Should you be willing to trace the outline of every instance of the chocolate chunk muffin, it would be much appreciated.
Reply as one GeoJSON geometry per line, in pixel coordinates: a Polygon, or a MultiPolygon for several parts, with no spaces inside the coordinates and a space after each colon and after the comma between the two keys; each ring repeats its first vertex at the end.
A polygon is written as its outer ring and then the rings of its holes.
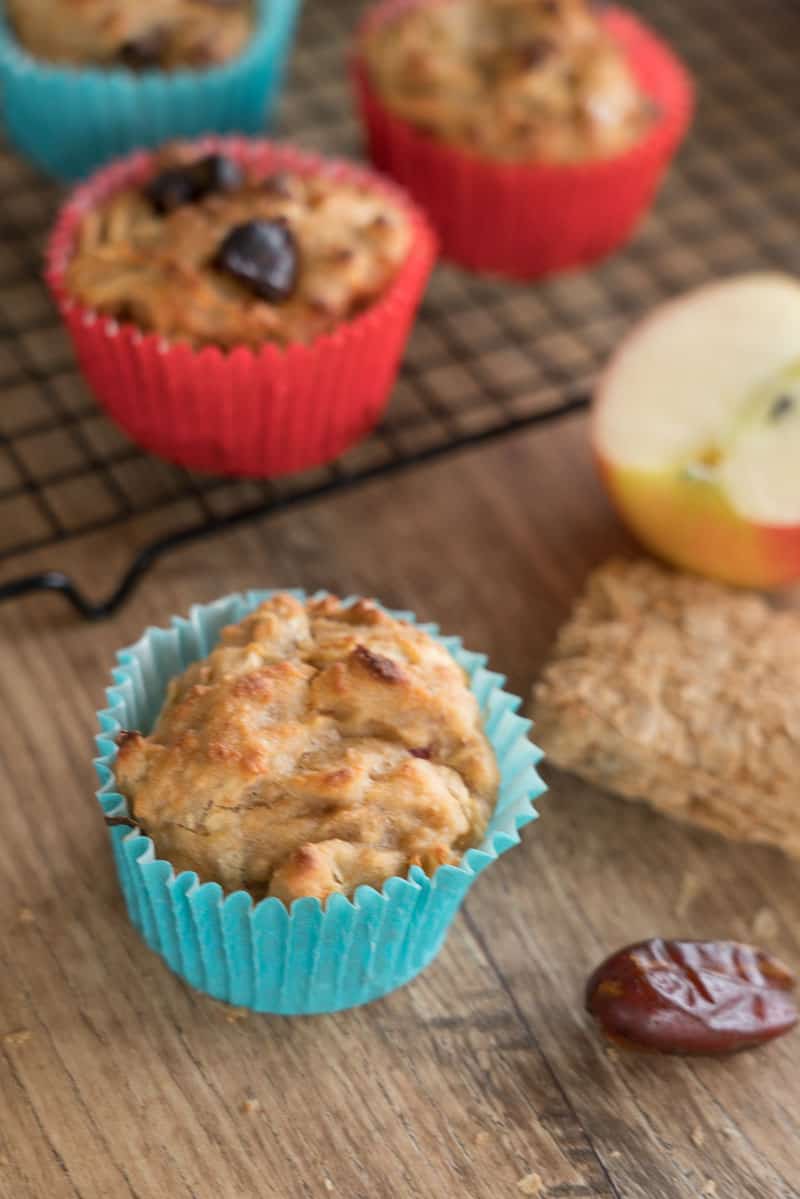
{"type": "Polygon", "coordinates": [[[136,70],[152,68],[167,69],[207,67],[223,63],[242,53],[255,27],[254,0],[6,0],[6,8],[12,27],[21,44],[36,58],[57,63],[91,66],[121,66],[136,70]]]}
{"type": "Polygon", "coordinates": [[[438,139],[496,161],[569,163],[602,159],[623,153],[643,137],[653,118],[651,104],[642,96],[625,55],[600,21],[589,0],[443,0],[411,6],[371,30],[362,51],[373,86],[391,112],[438,139]]]}
{"type": "Polygon", "coordinates": [[[90,309],[199,348],[209,345],[257,349],[265,343],[307,343],[363,311],[389,287],[411,250],[412,230],[405,214],[385,193],[339,177],[336,171],[264,175],[221,154],[199,155],[196,148],[174,146],[161,153],[152,172],[141,185],[124,188],[85,215],[65,279],[69,292],[90,309]]]}
{"type": "Polygon", "coordinates": [[[217,649],[172,682],[153,734],[123,733],[116,766],[117,782],[136,820],[176,871],[190,869],[230,890],[245,888],[257,897],[273,895],[288,903],[302,896],[350,895],[362,883],[378,888],[392,875],[405,875],[413,864],[432,874],[441,864],[454,863],[482,838],[497,798],[498,768],[465,675],[446,649],[417,627],[391,617],[370,601],[347,606],[332,596],[305,602],[278,594],[240,623],[223,630],[217,649]]]}

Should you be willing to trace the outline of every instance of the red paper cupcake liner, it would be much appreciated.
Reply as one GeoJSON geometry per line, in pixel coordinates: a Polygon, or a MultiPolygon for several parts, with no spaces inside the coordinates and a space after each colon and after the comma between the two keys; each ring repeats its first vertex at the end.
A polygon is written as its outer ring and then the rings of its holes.
{"type": "Polygon", "coordinates": [[[650,132],[630,150],[613,158],[577,164],[512,164],[491,162],[430,136],[388,110],[373,86],[360,46],[375,26],[393,19],[410,6],[431,0],[385,0],[367,14],[358,39],[352,74],[373,163],[400,183],[427,212],[439,234],[443,256],[471,269],[527,280],[600,259],[615,250],[629,238],[654,197],[666,169],[690,124],[695,93],[688,73],[666,45],[630,13],[614,7],[602,16],[603,23],[622,47],[644,94],[652,100],[657,114],[650,132]]]}
{"type": "Polygon", "coordinates": [[[245,346],[228,352],[213,346],[197,350],[93,312],[70,296],[64,276],[85,213],[119,189],[143,181],[152,168],[153,156],[142,152],[100,171],[74,193],[59,217],[47,250],[47,280],[71,334],[79,364],[99,403],[132,439],[153,453],[193,470],[250,477],[272,477],[313,467],[332,460],[374,428],[387,403],[410,328],[436,256],[436,238],[426,219],[396,186],[353,164],[325,159],[274,143],[236,138],[208,138],[197,149],[223,152],[266,174],[281,171],[324,174],[380,190],[406,213],[412,228],[412,249],[389,288],[368,310],[310,344],[282,348],[269,343],[256,353],[245,346]]]}

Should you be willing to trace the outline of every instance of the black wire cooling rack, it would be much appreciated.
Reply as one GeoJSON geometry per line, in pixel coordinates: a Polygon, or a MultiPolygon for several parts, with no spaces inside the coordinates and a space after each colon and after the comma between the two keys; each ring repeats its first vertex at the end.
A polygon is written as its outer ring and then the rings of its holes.
{"type": "MultiPolygon", "coordinates": [[[[585,408],[595,372],[630,322],[660,299],[721,274],[772,266],[800,273],[800,95],[797,85],[800,8],[784,0],[643,0],[635,6],[674,45],[696,76],[700,101],[695,127],[649,219],[628,249],[594,270],[527,287],[480,279],[443,265],[437,269],[418,320],[387,418],[377,432],[330,467],[280,481],[240,482],[191,474],[145,455],[122,436],[95,407],[78,374],[55,310],[40,279],[43,240],[62,196],[12,154],[0,154],[0,565],[3,570],[0,601],[42,590],[58,590],[89,620],[112,615],[155,559],[180,544],[527,426],[564,418],[585,408]],[[111,595],[91,603],[75,581],[56,567],[67,543],[90,532],[133,521],[144,513],[158,513],[163,535],[141,545],[111,595]],[[54,570],[25,574],[26,553],[52,547],[54,570]]],[[[344,70],[348,44],[363,5],[355,0],[307,0],[279,132],[305,146],[337,154],[357,155],[360,143],[344,70]]]]}

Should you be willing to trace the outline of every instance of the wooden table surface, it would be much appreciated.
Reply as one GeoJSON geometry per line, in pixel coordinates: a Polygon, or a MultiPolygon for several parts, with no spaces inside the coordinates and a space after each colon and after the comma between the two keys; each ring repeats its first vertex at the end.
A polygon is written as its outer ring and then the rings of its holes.
{"type": "MultiPolygon", "coordinates": [[[[800,966],[796,908],[800,869],[774,851],[732,846],[550,772],[551,791],[521,844],[480,878],[439,959],[411,986],[372,1006],[336,1016],[295,1020],[237,1013],[188,989],[146,948],[126,920],[93,790],[92,734],[114,650],[191,603],[242,587],[296,584],[378,595],[459,631],[525,695],[590,565],[627,546],[595,482],[582,418],[452,458],[183,551],[161,564],[115,621],[95,626],[79,623],[56,598],[37,598],[0,609],[0,740],[2,745],[0,967],[0,1194],[5,1199],[234,1199],[241,1197],[380,1199],[424,1197],[579,1199],[783,1199],[800,1194],[800,1035],[720,1063],[627,1056],[604,1047],[582,1011],[582,985],[593,964],[621,943],[652,934],[755,938],[800,966]]],[[[130,551],[123,533],[76,545],[66,559],[99,592],[130,551]]]]}
{"type": "MultiPolygon", "coordinates": [[[[590,460],[585,417],[576,417],[295,510],[166,557],[114,621],[93,626],[78,621],[58,597],[37,597],[0,608],[0,1199],[519,1199],[785,1199],[800,1195],[800,1032],[756,1053],[716,1062],[629,1056],[605,1048],[582,1010],[582,989],[590,969],[613,948],[651,934],[754,939],[800,968],[799,867],[771,850],[730,845],[551,772],[539,822],[525,829],[522,844],[480,877],[439,958],[414,984],[369,1007],[336,1016],[293,1020],[238,1013],[189,990],[146,948],[126,919],[104,826],[94,798],[93,733],[116,649],[190,605],[240,588],[296,585],[372,595],[436,621],[483,651],[525,697],[591,566],[630,547],[601,495],[590,460]]],[[[742,269],[796,253],[796,122],[775,117],[796,92],[796,56],[778,56],[794,24],[777,0],[743,6],[688,0],[669,25],[701,72],[719,61],[717,90],[704,75],[707,159],[688,153],[689,173],[672,176],[674,222],[650,225],[651,273],[635,258],[617,260],[604,277],[632,311],[715,270],[742,269]],[[741,223],[705,253],[682,242],[702,218],[716,225],[713,186],[742,209],[741,223]],[[764,192],[740,187],[730,160],[742,130],[748,131],[752,175],[762,163],[764,192]],[[766,221],[764,197],[780,194],[785,205],[766,221]]],[[[0,579],[58,565],[102,597],[162,518],[157,512],[97,536],[4,564],[0,579]]],[[[306,53],[286,112],[290,130],[311,89],[339,0],[314,0],[319,45],[306,53]]],[[[331,77],[318,81],[319,144],[328,146],[331,105],[345,105],[343,86],[331,77]]],[[[618,329],[592,326],[604,349],[618,329]]],[[[584,333],[566,306],[563,331],[584,333]]],[[[674,6],[648,3],[667,23],[674,6]]],[[[159,468],[143,463],[137,487],[159,468]]]]}

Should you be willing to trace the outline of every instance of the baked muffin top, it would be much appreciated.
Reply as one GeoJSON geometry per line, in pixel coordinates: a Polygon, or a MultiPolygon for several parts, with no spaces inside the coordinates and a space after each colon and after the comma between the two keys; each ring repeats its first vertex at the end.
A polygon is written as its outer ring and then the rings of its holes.
{"type": "Polygon", "coordinates": [[[19,42],[36,58],[64,64],[111,67],[121,66],[136,70],[151,68],[201,68],[223,63],[241,53],[254,30],[254,0],[6,0],[6,9],[19,42]]]}
{"type": "Polygon", "coordinates": [[[603,158],[624,152],[640,139],[652,119],[651,104],[643,97],[623,54],[596,15],[589,0],[440,0],[409,7],[367,35],[364,46],[365,62],[374,85],[389,109],[432,136],[492,159],[513,162],[573,162],[603,158]]]}
{"type": "Polygon", "coordinates": [[[160,155],[152,177],[141,185],[125,188],[85,215],[65,278],[69,292],[91,309],[196,347],[216,345],[226,348],[309,342],[363,311],[387,289],[411,250],[411,225],[404,211],[383,193],[326,171],[308,175],[283,173],[267,176],[217,153],[198,158],[196,149],[174,145],[160,155]]]}
{"type": "Polygon", "coordinates": [[[122,733],[116,768],[117,781],[135,819],[177,871],[190,869],[230,890],[244,888],[258,898],[269,894],[289,903],[302,896],[350,895],[361,883],[375,887],[417,864],[430,873],[444,863],[457,863],[465,850],[481,841],[497,797],[498,769],[465,674],[446,649],[418,627],[393,618],[367,600],[347,607],[333,596],[304,602],[285,594],[269,599],[243,621],[224,630],[214,651],[172,682],[153,734],[122,733]]]}

